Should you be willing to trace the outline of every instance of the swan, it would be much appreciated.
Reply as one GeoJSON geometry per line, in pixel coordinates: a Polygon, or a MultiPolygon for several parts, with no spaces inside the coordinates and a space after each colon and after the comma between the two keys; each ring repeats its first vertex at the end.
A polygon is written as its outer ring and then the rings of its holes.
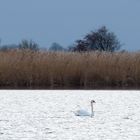
{"type": "Polygon", "coordinates": [[[94,116],[93,105],[95,103],[97,103],[93,100],[91,100],[91,113],[87,112],[86,110],[82,110],[82,109],[76,111],[75,114],[77,116],[89,116],[93,117],[94,116]]]}

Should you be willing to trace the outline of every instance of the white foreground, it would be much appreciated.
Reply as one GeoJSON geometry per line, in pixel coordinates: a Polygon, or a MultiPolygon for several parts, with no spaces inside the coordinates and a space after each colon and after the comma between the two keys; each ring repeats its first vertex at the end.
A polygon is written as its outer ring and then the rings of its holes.
{"type": "Polygon", "coordinates": [[[139,140],[140,138],[140,91],[71,91],[51,91],[47,90],[45,91],[39,90],[31,91],[24,91],[1,90],[0,93],[0,140],[139,140]],[[74,112],[79,109],[85,108],[86,110],[90,112],[90,102],[93,98],[96,102],[94,106],[94,116],[93,118],[86,116],[85,117],[75,116],[74,112]]]}

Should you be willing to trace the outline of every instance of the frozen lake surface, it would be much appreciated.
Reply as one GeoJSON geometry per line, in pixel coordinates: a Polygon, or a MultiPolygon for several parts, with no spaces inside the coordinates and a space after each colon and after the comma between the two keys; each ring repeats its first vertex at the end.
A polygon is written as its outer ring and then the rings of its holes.
{"type": "Polygon", "coordinates": [[[17,91],[11,90],[7,91],[2,89],[0,92],[0,140],[139,140],[140,138],[140,91],[90,91],[72,91],[74,90],[67,91],[63,91],[37,90],[31,91],[33,90],[17,91]],[[75,116],[74,112],[79,109],[85,108],[86,110],[90,112],[90,102],[93,98],[96,102],[94,108],[95,114],[93,118],[89,117],[85,117],[75,116]]]}

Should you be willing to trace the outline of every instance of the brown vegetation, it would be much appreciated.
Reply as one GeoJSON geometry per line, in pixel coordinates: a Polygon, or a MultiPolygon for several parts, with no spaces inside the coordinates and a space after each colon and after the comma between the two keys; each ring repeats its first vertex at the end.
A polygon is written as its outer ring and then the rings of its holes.
{"type": "Polygon", "coordinates": [[[16,88],[14,89],[23,88],[31,88],[54,89],[58,88],[63,89],[89,89],[120,88],[140,88],[140,53],[126,53],[128,52],[123,53],[91,52],[87,53],[67,52],[49,52],[45,51],[35,52],[27,50],[12,50],[4,52],[0,51],[0,88],[16,88]]]}

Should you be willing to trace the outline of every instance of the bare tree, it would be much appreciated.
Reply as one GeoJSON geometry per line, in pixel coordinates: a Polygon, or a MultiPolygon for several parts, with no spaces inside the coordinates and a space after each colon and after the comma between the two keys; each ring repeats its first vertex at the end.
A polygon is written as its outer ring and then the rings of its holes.
{"type": "Polygon", "coordinates": [[[95,50],[102,51],[106,51],[113,52],[120,49],[121,45],[116,36],[113,32],[109,32],[107,28],[104,26],[98,29],[98,30],[93,32],[93,31],[89,33],[85,36],[83,40],[80,40],[76,41],[76,45],[74,46],[73,51],[97,51],[95,50]]]}

